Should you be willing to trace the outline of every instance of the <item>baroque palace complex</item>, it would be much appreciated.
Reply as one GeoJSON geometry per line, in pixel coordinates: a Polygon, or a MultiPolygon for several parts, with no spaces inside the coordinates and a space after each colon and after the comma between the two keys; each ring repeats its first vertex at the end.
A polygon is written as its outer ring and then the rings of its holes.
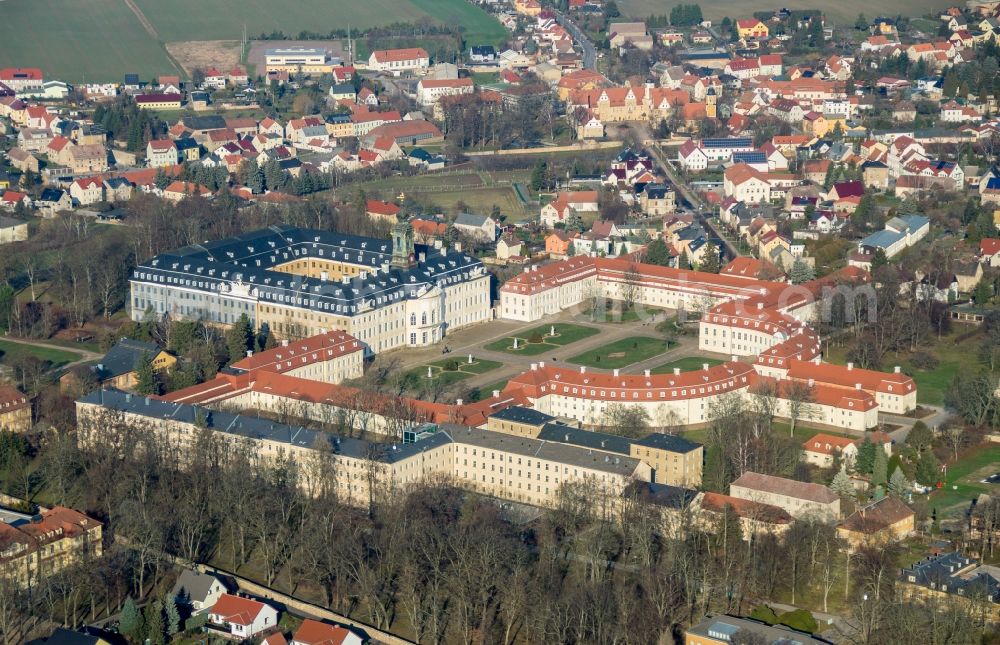
{"type": "Polygon", "coordinates": [[[404,222],[394,228],[392,242],[280,226],[159,256],[136,269],[132,279],[133,316],[167,315],[227,325],[244,313],[258,328],[266,324],[282,339],[281,346],[249,356],[209,381],[159,397],[143,397],[116,390],[97,390],[76,402],[82,441],[100,443],[104,426],[119,420],[151,428],[183,454],[205,429],[228,441],[250,441],[264,460],[291,456],[302,465],[333,458],[336,485],[345,498],[363,505],[379,487],[389,488],[443,476],[475,491],[530,504],[551,505],[561,484],[588,480],[614,496],[641,481],[692,497],[701,482],[703,448],[695,442],[659,432],[634,440],[597,431],[611,406],[642,406],[657,427],[707,423],[712,405],[724,396],[754,397],[765,390],[774,399],[775,414],[862,432],[876,426],[878,412],[905,413],[916,408],[916,386],[909,376],[828,364],[821,361],[819,336],[811,326],[825,289],[844,283],[864,284],[864,272],[849,268],[826,278],[798,285],[652,266],[626,258],[574,257],[520,274],[500,287],[499,317],[530,323],[595,298],[633,301],[644,306],[699,311],[699,349],[729,355],[730,361],[688,372],[627,374],[537,362],[482,401],[444,403],[375,394],[344,383],[363,375],[365,358],[393,348],[434,344],[451,330],[491,320],[490,277],[478,261],[455,250],[414,246],[412,229],[404,222]],[[325,424],[384,437],[377,442],[338,436],[273,418],[325,424]]]}

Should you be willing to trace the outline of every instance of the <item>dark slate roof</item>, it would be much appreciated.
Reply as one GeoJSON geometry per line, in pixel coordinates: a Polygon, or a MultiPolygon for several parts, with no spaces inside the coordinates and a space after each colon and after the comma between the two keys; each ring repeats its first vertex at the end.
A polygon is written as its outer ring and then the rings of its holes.
{"type": "Polygon", "coordinates": [[[975,561],[958,552],[952,552],[925,558],[902,570],[903,579],[908,580],[914,578],[911,582],[922,585],[929,585],[934,584],[939,586],[961,570],[975,563],[975,561]]]}
{"type": "Polygon", "coordinates": [[[64,628],[58,628],[43,642],[47,645],[95,645],[103,640],[96,636],[75,631],[64,628]]]}
{"type": "Polygon", "coordinates": [[[415,442],[391,444],[370,442],[347,437],[341,437],[295,425],[289,425],[261,418],[234,414],[202,407],[163,401],[155,398],[135,395],[113,389],[93,391],[78,401],[153,419],[170,419],[176,422],[192,425],[203,423],[215,431],[237,436],[293,445],[303,448],[313,448],[320,442],[325,442],[333,453],[359,459],[371,459],[387,463],[392,463],[453,441],[447,432],[439,431],[415,442]]]}
{"type": "Polygon", "coordinates": [[[650,183],[645,186],[644,191],[649,199],[664,199],[672,190],[670,187],[664,184],[654,183],[650,183]]]}
{"type": "Polygon", "coordinates": [[[389,241],[334,232],[294,228],[283,224],[212,242],[185,247],[170,253],[163,254],[137,266],[131,280],[162,285],[183,285],[189,289],[216,293],[239,282],[251,290],[260,301],[281,303],[344,315],[354,315],[367,306],[378,308],[419,294],[436,285],[448,285],[487,275],[482,262],[452,249],[441,250],[422,245],[415,245],[416,254],[425,254],[425,260],[405,269],[390,267],[392,249],[389,241]],[[307,257],[330,259],[368,268],[363,274],[338,281],[327,281],[270,270],[272,266],[307,257]]]}
{"type": "Polygon", "coordinates": [[[543,425],[554,420],[554,417],[536,410],[519,406],[512,406],[495,413],[490,416],[492,417],[503,420],[534,425],[543,425]]]}
{"type": "Polygon", "coordinates": [[[631,442],[625,437],[581,429],[556,423],[551,423],[544,426],[537,438],[546,441],[571,445],[586,448],[629,455],[631,442]]]}
{"type": "Polygon", "coordinates": [[[126,338],[123,338],[111,348],[98,365],[99,376],[103,379],[107,379],[117,377],[135,370],[145,355],[151,358],[161,350],[156,344],[144,342],[126,338]]]}
{"type": "Polygon", "coordinates": [[[171,592],[171,596],[176,597],[183,591],[190,600],[202,602],[205,600],[213,585],[218,579],[211,575],[187,569],[183,569],[171,592]]]}
{"type": "Polygon", "coordinates": [[[679,436],[672,435],[661,433],[653,433],[636,442],[637,445],[643,446],[680,453],[687,453],[696,450],[702,445],[679,436]]]}
{"type": "Polygon", "coordinates": [[[174,143],[178,151],[181,151],[189,149],[195,149],[199,147],[198,142],[194,139],[190,137],[182,137],[174,141],[174,143]]]}
{"type": "Polygon", "coordinates": [[[484,57],[496,57],[496,52],[493,46],[489,45],[475,45],[471,47],[471,54],[484,57]]]}
{"type": "Polygon", "coordinates": [[[39,201],[48,202],[57,202],[63,198],[65,191],[53,188],[45,188],[40,196],[39,201]]]}
{"type": "Polygon", "coordinates": [[[184,117],[183,122],[184,126],[192,130],[201,130],[226,129],[226,123],[224,117],[220,115],[198,115],[196,116],[188,116],[184,117]]]}

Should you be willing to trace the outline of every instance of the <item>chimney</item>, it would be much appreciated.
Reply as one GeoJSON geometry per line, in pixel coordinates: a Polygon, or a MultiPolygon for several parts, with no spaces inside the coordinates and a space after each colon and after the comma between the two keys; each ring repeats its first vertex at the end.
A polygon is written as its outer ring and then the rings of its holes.
{"type": "Polygon", "coordinates": [[[545,365],[544,361],[540,361],[538,364],[538,365],[540,369],[544,369],[545,365]]]}
{"type": "Polygon", "coordinates": [[[862,385],[861,383],[857,383],[855,384],[856,390],[861,391],[862,389],[862,385]]]}
{"type": "Polygon", "coordinates": [[[847,365],[847,370],[849,371],[853,370],[854,365],[853,362],[848,362],[847,365]]]}
{"type": "Polygon", "coordinates": [[[382,272],[386,274],[388,273],[390,268],[390,264],[386,262],[387,263],[382,263],[381,268],[382,268],[382,272]]]}
{"type": "Polygon", "coordinates": [[[709,364],[707,363],[703,363],[702,365],[702,369],[706,372],[709,368],[709,364]]]}
{"type": "Polygon", "coordinates": [[[247,350],[246,353],[246,357],[249,358],[253,356],[253,350],[247,350]]]}
{"type": "Polygon", "coordinates": [[[650,377],[651,375],[651,371],[650,369],[646,369],[645,371],[644,369],[644,376],[646,377],[650,377]]]}
{"type": "Polygon", "coordinates": [[[459,253],[462,252],[462,246],[461,242],[455,242],[454,245],[454,250],[459,253]]]}
{"type": "Polygon", "coordinates": [[[281,344],[282,347],[287,347],[288,345],[288,340],[286,339],[282,339],[281,344]]]}
{"type": "Polygon", "coordinates": [[[679,376],[681,372],[680,368],[673,368],[673,373],[675,376],[679,376]]]}
{"type": "Polygon", "coordinates": [[[530,365],[530,369],[533,371],[537,371],[538,367],[538,363],[531,363],[530,365]]]}
{"type": "Polygon", "coordinates": [[[493,398],[499,398],[500,394],[500,390],[493,390],[493,398]]]}
{"type": "Polygon", "coordinates": [[[614,377],[618,377],[619,375],[619,368],[618,370],[617,368],[613,370],[613,375],[614,377]]]}
{"type": "Polygon", "coordinates": [[[814,379],[813,378],[809,378],[811,379],[808,379],[808,385],[809,387],[813,387],[815,383],[814,379]]]}
{"type": "Polygon", "coordinates": [[[762,310],[763,308],[763,302],[758,302],[757,304],[757,308],[758,310],[762,310]]]}
{"type": "Polygon", "coordinates": [[[459,399],[456,399],[456,406],[462,406],[464,402],[465,401],[461,398],[457,398],[459,399]]]}
{"type": "Polygon", "coordinates": [[[731,355],[731,362],[735,362],[738,360],[736,355],[731,355]]]}
{"type": "Polygon", "coordinates": [[[898,374],[901,373],[901,367],[899,366],[894,366],[894,373],[898,374]]]}
{"type": "Polygon", "coordinates": [[[530,265],[526,265],[524,268],[524,273],[529,273],[531,269],[530,270],[530,265]]]}
{"type": "Polygon", "coordinates": [[[426,261],[426,253],[421,251],[418,255],[418,259],[419,263],[425,263],[426,261]]]}
{"type": "Polygon", "coordinates": [[[586,373],[586,366],[580,366],[580,373],[582,374],[586,373]]]}
{"type": "Polygon", "coordinates": [[[438,239],[434,239],[434,248],[439,250],[442,249],[442,240],[438,239]]]}

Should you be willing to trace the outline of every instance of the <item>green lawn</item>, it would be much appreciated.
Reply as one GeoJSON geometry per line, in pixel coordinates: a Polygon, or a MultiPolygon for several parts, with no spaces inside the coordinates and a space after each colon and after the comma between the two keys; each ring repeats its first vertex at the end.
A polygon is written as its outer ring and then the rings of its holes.
{"type": "Polygon", "coordinates": [[[445,387],[474,376],[486,373],[502,366],[501,362],[475,358],[473,363],[469,364],[467,356],[444,359],[409,370],[404,378],[409,384],[415,385],[425,383],[429,367],[433,378],[442,382],[445,387]]]}
{"type": "Polygon", "coordinates": [[[656,367],[652,369],[652,374],[667,374],[672,373],[673,369],[678,368],[683,372],[702,369],[703,365],[707,363],[710,367],[725,362],[718,359],[693,356],[694,357],[687,357],[675,360],[656,367]]]}
{"type": "Polygon", "coordinates": [[[980,482],[984,478],[1000,470],[1000,445],[988,444],[964,456],[957,462],[948,466],[945,485],[942,489],[932,492],[930,496],[930,505],[937,508],[940,512],[946,512],[950,509],[952,514],[964,511],[968,504],[981,493],[997,494],[1000,490],[998,486],[980,482]]]}
{"type": "MultiPolygon", "coordinates": [[[[776,436],[787,437],[791,434],[794,439],[803,443],[815,435],[820,432],[833,436],[840,436],[852,438],[857,438],[856,436],[838,433],[825,428],[823,429],[818,429],[805,424],[800,421],[796,425],[794,433],[790,433],[790,425],[784,422],[775,421],[772,425],[773,431],[776,436]]],[[[707,440],[709,431],[707,427],[681,431],[680,435],[692,441],[704,444],[707,440]]]]}
{"type": "Polygon", "coordinates": [[[57,367],[79,360],[81,355],[73,352],[26,345],[0,340],[0,362],[11,364],[18,356],[33,355],[41,360],[50,362],[57,367]]]}
{"type": "Polygon", "coordinates": [[[541,354],[598,334],[600,330],[596,328],[564,323],[558,323],[554,325],[543,325],[517,335],[518,348],[513,350],[514,337],[506,337],[485,345],[484,348],[488,350],[528,356],[533,356],[541,354]],[[555,336],[549,335],[554,326],[555,336]],[[537,343],[531,340],[537,338],[537,343]]]}
{"type": "Polygon", "coordinates": [[[670,345],[665,339],[639,336],[623,339],[570,358],[567,362],[596,368],[609,369],[619,368],[654,357],[668,350],[670,345]]]}
{"type": "MultiPolygon", "coordinates": [[[[0,66],[36,66],[42,69],[46,77],[74,83],[104,81],[121,81],[125,72],[135,72],[147,80],[161,74],[177,74],[178,70],[171,63],[164,46],[152,38],[122,0],[6,0],[0,4],[0,66]]],[[[230,24],[231,38],[238,38],[240,29],[231,18],[234,13],[224,17],[230,24]]],[[[189,28],[198,26],[183,11],[177,15],[189,28]]],[[[173,7],[173,1],[157,4],[173,7]]]]}

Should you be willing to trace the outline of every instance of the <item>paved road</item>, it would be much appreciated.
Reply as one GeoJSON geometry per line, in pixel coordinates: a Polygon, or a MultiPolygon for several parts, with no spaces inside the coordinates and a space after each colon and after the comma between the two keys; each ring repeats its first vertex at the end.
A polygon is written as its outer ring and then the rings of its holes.
{"type": "Polygon", "coordinates": [[[596,48],[583,31],[570,19],[560,12],[556,12],[556,16],[557,22],[567,30],[582,50],[583,66],[586,69],[596,69],[596,48]]]}
{"type": "Polygon", "coordinates": [[[922,405],[922,407],[934,410],[934,414],[921,419],[917,419],[910,417],[884,413],[879,413],[879,422],[902,426],[889,434],[897,444],[905,441],[910,430],[917,421],[923,421],[927,426],[933,430],[937,429],[949,416],[948,412],[943,408],[938,406],[922,405]]]}
{"type": "Polygon", "coordinates": [[[724,237],[720,233],[705,214],[709,209],[704,202],[687,184],[685,180],[674,168],[671,162],[656,143],[652,133],[647,124],[633,124],[629,126],[635,131],[645,150],[659,165],[663,172],[677,191],[691,206],[699,222],[717,238],[724,247],[727,257],[734,258],[742,255],[737,246],[724,237]]]}

